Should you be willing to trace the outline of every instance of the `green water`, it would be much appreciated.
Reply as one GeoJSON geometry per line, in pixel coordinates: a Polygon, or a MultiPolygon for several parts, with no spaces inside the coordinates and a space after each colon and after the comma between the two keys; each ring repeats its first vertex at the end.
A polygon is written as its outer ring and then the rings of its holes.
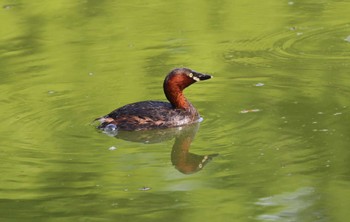
{"type": "Polygon", "coordinates": [[[2,118],[0,140],[0,221],[240,221],[321,221],[344,222],[350,219],[350,136],[349,112],[350,102],[350,3],[346,1],[286,1],[282,0],[260,1],[245,0],[237,1],[115,1],[65,0],[39,1],[9,0],[0,2],[0,114],[2,118]],[[172,68],[183,66],[214,75],[213,79],[193,85],[184,92],[205,119],[198,128],[178,130],[166,139],[156,135],[159,141],[142,143],[115,138],[99,132],[90,124],[93,119],[127,103],[151,99],[165,100],[162,89],[163,78],[172,68]]]}

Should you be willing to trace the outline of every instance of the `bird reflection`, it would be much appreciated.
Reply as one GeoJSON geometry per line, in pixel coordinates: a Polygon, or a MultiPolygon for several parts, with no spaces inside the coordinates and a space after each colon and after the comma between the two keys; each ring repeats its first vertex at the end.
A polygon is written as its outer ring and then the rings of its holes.
{"type": "Polygon", "coordinates": [[[203,169],[204,166],[214,157],[219,154],[201,155],[195,154],[189,152],[191,144],[197,132],[199,127],[199,122],[196,125],[183,129],[182,133],[181,133],[175,137],[175,141],[172,148],[171,155],[171,159],[172,163],[178,171],[185,174],[189,174],[197,172],[203,169]]]}
{"type": "Polygon", "coordinates": [[[203,167],[213,159],[213,158],[219,154],[200,155],[189,152],[191,144],[194,139],[197,132],[199,128],[200,123],[196,123],[191,125],[181,127],[164,129],[141,131],[116,131],[112,127],[112,131],[108,129],[104,131],[108,135],[116,137],[116,138],[134,142],[151,144],[153,143],[157,143],[175,138],[175,141],[172,148],[171,153],[171,161],[172,163],[178,171],[184,174],[190,174],[195,173],[203,169],[203,167]]]}

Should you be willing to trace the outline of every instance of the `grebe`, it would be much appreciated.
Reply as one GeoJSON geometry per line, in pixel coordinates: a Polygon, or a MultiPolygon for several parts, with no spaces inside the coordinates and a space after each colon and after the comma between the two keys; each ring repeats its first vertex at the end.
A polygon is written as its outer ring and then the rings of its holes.
{"type": "Polygon", "coordinates": [[[200,120],[200,115],[191,103],[184,96],[183,91],[185,88],[198,81],[210,79],[213,76],[200,73],[187,68],[176,68],[169,73],[164,80],[163,87],[166,97],[171,103],[159,101],[143,101],[130,104],[121,107],[102,117],[95,119],[102,123],[97,127],[102,129],[109,128],[112,123],[113,129],[119,130],[133,131],[175,127],[189,124],[197,122],[200,120]]]}

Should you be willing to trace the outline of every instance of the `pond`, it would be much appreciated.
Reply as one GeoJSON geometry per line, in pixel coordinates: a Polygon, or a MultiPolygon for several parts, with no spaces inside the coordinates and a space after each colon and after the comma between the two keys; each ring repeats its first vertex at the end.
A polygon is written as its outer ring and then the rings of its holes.
{"type": "Polygon", "coordinates": [[[0,43],[1,144],[0,221],[249,221],[347,221],[350,216],[350,123],[350,24],[349,19],[350,3],[346,1],[322,0],[299,1],[295,0],[247,1],[117,1],[63,0],[41,1],[3,0],[0,11],[0,43]],[[92,120],[128,103],[146,100],[166,101],[162,87],[164,78],[174,67],[188,67],[200,72],[211,74],[214,78],[193,85],[185,90],[185,94],[204,119],[201,123],[193,126],[151,131],[147,134],[110,136],[96,129],[92,120]]]}

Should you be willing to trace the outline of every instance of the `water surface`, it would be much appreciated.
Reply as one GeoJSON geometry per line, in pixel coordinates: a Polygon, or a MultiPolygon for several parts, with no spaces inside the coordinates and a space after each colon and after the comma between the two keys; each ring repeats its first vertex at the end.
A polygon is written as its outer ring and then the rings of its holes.
{"type": "Polygon", "coordinates": [[[5,221],[239,221],[345,221],[349,218],[350,192],[349,148],[350,42],[349,3],[345,1],[242,1],[143,2],[137,1],[64,1],[34,2],[9,0],[1,2],[0,66],[1,142],[0,218],[5,221]],[[165,100],[162,89],[163,78],[172,68],[183,66],[214,75],[213,79],[193,85],[185,91],[188,98],[200,112],[204,120],[197,127],[176,129],[169,134],[154,134],[159,141],[151,141],[149,137],[137,142],[109,136],[96,130],[90,123],[93,119],[127,103],[151,99],[165,100]]]}

